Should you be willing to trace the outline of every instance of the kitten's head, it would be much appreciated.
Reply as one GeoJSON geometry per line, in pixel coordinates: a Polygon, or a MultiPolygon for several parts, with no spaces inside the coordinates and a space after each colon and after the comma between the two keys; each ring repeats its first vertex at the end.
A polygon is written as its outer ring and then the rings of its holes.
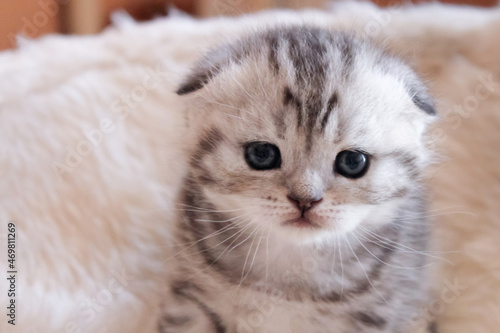
{"type": "Polygon", "coordinates": [[[427,156],[422,137],[426,126],[434,117],[435,111],[424,86],[407,66],[362,41],[343,33],[307,27],[290,27],[266,31],[212,51],[195,68],[176,93],[185,96],[190,119],[201,127],[197,145],[191,159],[189,180],[202,197],[200,205],[227,212],[229,217],[241,216],[232,222],[253,225],[295,241],[317,240],[323,236],[346,232],[363,225],[388,223],[406,200],[418,191],[419,177],[427,156]]]}

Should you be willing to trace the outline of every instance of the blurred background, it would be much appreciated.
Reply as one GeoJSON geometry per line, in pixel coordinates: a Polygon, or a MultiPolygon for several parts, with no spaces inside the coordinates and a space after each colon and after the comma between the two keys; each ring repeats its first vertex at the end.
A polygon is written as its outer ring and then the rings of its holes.
{"type": "MultiPolygon", "coordinates": [[[[31,39],[47,33],[84,34],[98,33],[110,23],[110,13],[118,9],[124,9],[137,20],[141,21],[168,14],[168,10],[173,6],[192,15],[203,17],[218,15],[236,15],[268,8],[294,8],[315,7],[320,8],[325,1],[321,0],[0,0],[0,50],[16,47],[15,35],[21,33],[31,39]]],[[[487,7],[498,5],[498,0],[441,0],[442,2],[487,7]]],[[[372,0],[377,4],[381,6],[397,5],[403,3],[411,2],[418,3],[426,0],[372,0]]]]}

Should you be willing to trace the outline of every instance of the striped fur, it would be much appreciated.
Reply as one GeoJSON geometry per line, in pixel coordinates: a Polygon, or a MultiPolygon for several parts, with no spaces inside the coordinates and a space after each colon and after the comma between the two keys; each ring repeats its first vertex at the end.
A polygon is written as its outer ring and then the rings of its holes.
{"type": "Polygon", "coordinates": [[[193,128],[199,130],[198,144],[193,149],[189,170],[179,202],[184,209],[179,212],[175,236],[178,241],[171,264],[170,287],[165,299],[164,315],[159,323],[159,332],[287,332],[416,332],[421,329],[412,322],[423,299],[428,231],[421,179],[422,170],[428,162],[428,153],[423,142],[424,130],[435,112],[431,99],[414,73],[400,61],[347,33],[300,26],[292,26],[255,33],[239,41],[217,48],[202,59],[177,92],[185,101],[193,128]],[[253,170],[246,164],[243,151],[246,144],[254,141],[270,142],[280,149],[282,160],[281,168],[262,171],[253,170]],[[360,179],[347,179],[334,172],[335,157],[342,150],[359,150],[367,153],[370,159],[369,171],[360,179]],[[323,199],[303,215],[312,221],[309,227],[299,228],[285,222],[301,215],[286,196],[300,200],[323,199]]]}

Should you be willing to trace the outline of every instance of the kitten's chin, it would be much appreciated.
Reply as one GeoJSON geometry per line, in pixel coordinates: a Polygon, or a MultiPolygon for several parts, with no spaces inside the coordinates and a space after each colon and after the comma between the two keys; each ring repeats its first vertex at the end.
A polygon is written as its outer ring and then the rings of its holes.
{"type": "Polygon", "coordinates": [[[275,226],[275,231],[278,236],[288,242],[296,244],[308,244],[321,242],[328,238],[340,236],[350,231],[353,228],[341,228],[340,226],[333,224],[334,225],[325,224],[324,221],[320,221],[312,218],[299,217],[281,222],[281,223],[275,226]]]}
{"type": "Polygon", "coordinates": [[[298,225],[287,225],[279,228],[276,232],[278,236],[288,242],[296,244],[309,244],[313,243],[320,242],[327,237],[332,235],[332,232],[321,228],[316,228],[304,225],[296,226],[298,225]]]}

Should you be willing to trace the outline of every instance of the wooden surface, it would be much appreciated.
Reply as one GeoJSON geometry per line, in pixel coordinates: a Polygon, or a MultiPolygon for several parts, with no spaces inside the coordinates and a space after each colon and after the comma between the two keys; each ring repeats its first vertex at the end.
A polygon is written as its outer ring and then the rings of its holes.
{"type": "Polygon", "coordinates": [[[239,15],[244,13],[248,13],[269,8],[296,8],[294,9],[312,7],[320,8],[324,2],[323,0],[256,0],[252,1],[246,0],[197,0],[195,9],[197,14],[204,17],[221,15],[234,16],[239,15]]]}
{"type": "MultiPolygon", "coordinates": [[[[15,47],[15,34],[22,33],[30,39],[47,33],[56,32],[83,34],[100,32],[109,22],[109,16],[113,11],[122,8],[131,14],[136,20],[146,20],[167,13],[167,7],[173,4],[178,8],[194,15],[202,16],[227,15],[232,16],[269,8],[288,8],[321,7],[324,2],[323,0],[0,0],[0,50],[15,47]]],[[[497,5],[499,0],[440,0],[443,2],[487,7],[497,5]]],[[[405,0],[371,0],[382,6],[396,5],[409,1],[405,0]]],[[[415,3],[423,2],[428,0],[411,0],[415,3]]]]}
{"type": "MultiPolygon", "coordinates": [[[[439,2],[444,3],[467,5],[482,7],[491,7],[495,6],[499,4],[498,0],[439,0],[439,2]]],[[[398,5],[408,1],[386,0],[371,0],[378,5],[385,7],[385,6],[398,5]]],[[[418,3],[433,2],[428,0],[412,0],[411,3],[418,3]]]]}
{"type": "Polygon", "coordinates": [[[0,0],[0,49],[3,49],[15,47],[15,41],[17,33],[23,33],[24,37],[33,38],[48,33],[60,31],[59,20],[59,4],[54,0],[43,0],[39,1],[29,0],[0,0]]]}
{"type": "MultiPolygon", "coordinates": [[[[251,12],[268,8],[298,8],[311,7],[322,8],[325,1],[321,0],[196,0],[196,14],[202,16],[227,15],[236,15],[251,12]]],[[[440,0],[440,2],[448,3],[472,5],[473,6],[491,7],[498,4],[498,0],[440,0]]],[[[371,1],[383,7],[397,5],[404,3],[415,3],[430,2],[434,0],[373,0],[371,1]]]]}
{"type": "Polygon", "coordinates": [[[169,1],[165,0],[76,0],[72,0],[67,4],[69,19],[67,19],[69,33],[83,34],[94,33],[98,32],[110,23],[110,14],[117,10],[123,9],[137,20],[145,20],[150,19],[156,16],[166,15],[169,1]]]}

